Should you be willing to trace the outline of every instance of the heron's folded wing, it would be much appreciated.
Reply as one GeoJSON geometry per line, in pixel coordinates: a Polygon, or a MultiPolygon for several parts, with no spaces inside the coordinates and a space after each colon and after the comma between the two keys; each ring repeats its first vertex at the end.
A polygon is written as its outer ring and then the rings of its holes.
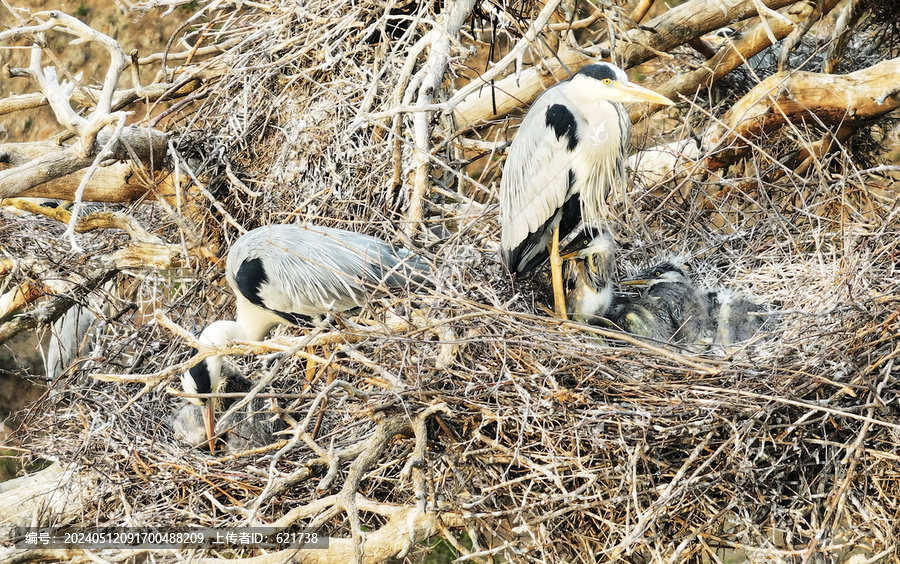
{"type": "Polygon", "coordinates": [[[534,104],[523,121],[510,149],[503,171],[501,186],[501,246],[505,263],[511,271],[518,271],[537,254],[545,251],[557,212],[566,202],[571,183],[570,172],[582,120],[565,106],[553,90],[548,90],[534,104]]]}

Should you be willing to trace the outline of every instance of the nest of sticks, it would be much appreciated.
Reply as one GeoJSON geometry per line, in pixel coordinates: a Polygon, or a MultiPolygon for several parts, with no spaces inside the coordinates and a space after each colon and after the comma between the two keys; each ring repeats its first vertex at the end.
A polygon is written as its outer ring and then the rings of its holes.
{"type": "MultiPolygon", "coordinates": [[[[218,263],[197,259],[176,270],[129,269],[81,298],[102,324],[79,365],[59,377],[44,400],[32,407],[23,429],[26,461],[58,460],[78,470],[79,483],[92,492],[80,511],[85,524],[224,528],[259,523],[291,528],[313,527],[332,538],[332,547],[366,538],[366,558],[399,534],[432,541],[401,550],[413,560],[441,540],[474,562],[702,561],[736,551],[753,560],[794,561],[899,554],[900,434],[896,357],[900,333],[900,274],[895,267],[900,225],[893,201],[874,192],[872,176],[856,174],[854,145],[865,143],[862,132],[800,176],[760,179],[799,139],[814,143],[822,131],[795,128],[758,141],[744,162],[756,163],[747,173],[737,165],[717,180],[694,169],[676,178],[632,186],[629,205],[617,208],[614,221],[622,276],[667,255],[684,256],[699,285],[737,289],[767,307],[772,319],[757,337],[731,347],[684,348],[643,342],[618,332],[550,318],[540,306],[551,303],[541,276],[514,284],[499,264],[497,186],[507,134],[501,127],[479,131],[460,126],[444,113],[396,112],[398,105],[412,105],[431,61],[417,3],[397,4],[388,18],[377,2],[313,12],[293,4],[237,8],[207,15],[209,39],[225,46],[229,70],[174,121],[175,149],[199,180],[183,210],[153,202],[127,210],[131,217],[173,245],[197,240],[220,256],[237,237],[258,225],[303,221],[364,232],[414,249],[434,263],[433,288],[376,299],[358,315],[336,317],[312,328],[278,327],[265,343],[229,346],[229,361],[253,380],[269,379],[259,396],[289,425],[273,444],[250,451],[212,454],[176,440],[169,416],[184,404],[177,378],[191,359],[196,334],[212,320],[233,318],[233,299],[218,263]],[[429,161],[428,192],[416,191],[416,162],[429,161]],[[417,145],[416,128],[423,114],[432,145],[427,155],[417,145]],[[308,357],[318,360],[307,384],[308,357]]],[[[87,281],[96,266],[89,257],[116,246],[116,239],[78,235],[89,259],[78,264],[48,243],[53,221],[5,222],[25,256],[40,252],[65,275],[80,271],[87,281]]],[[[451,57],[484,50],[475,15],[465,18],[460,42],[449,45],[451,57]]],[[[519,39],[530,21],[510,10],[494,45],[519,39]]],[[[698,101],[672,115],[680,122],[717,111],[709,101],[698,101]]],[[[460,62],[457,80],[427,103],[441,103],[470,71],[460,62]]],[[[239,557],[258,554],[250,549],[206,556],[239,557]]]]}

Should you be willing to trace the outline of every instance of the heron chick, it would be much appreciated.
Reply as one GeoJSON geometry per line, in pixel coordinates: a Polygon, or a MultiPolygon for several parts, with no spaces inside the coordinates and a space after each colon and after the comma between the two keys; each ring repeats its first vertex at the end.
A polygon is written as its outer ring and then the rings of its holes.
{"type": "Polygon", "coordinates": [[[616,245],[614,237],[609,227],[605,224],[599,227],[593,226],[584,227],[580,233],[561,250],[561,259],[568,260],[568,278],[573,284],[567,295],[567,310],[572,313],[572,318],[583,323],[598,323],[605,315],[613,301],[613,289],[616,273],[616,263],[615,259],[616,245]]]}
{"type": "Polygon", "coordinates": [[[721,289],[716,292],[716,320],[717,324],[716,341],[719,345],[729,346],[749,339],[766,326],[765,307],[752,301],[739,292],[728,289],[721,289]]]}
{"type": "Polygon", "coordinates": [[[625,163],[631,132],[631,122],[623,103],[641,101],[672,105],[672,100],[630,82],[624,71],[609,63],[596,63],[585,66],[571,78],[548,89],[537,98],[525,116],[509,149],[500,185],[501,260],[510,273],[522,275],[531,271],[550,257],[556,310],[559,317],[566,317],[558,243],[578,231],[582,224],[596,224],[608,215],[606,199],[610,192],[625,195],[625,163]]]}
{"type": "Polygon", "coordinates": [[[625,325],[633,326],[634,332],[623,325],[623,329],[658,340],[691,343],[697,343],[711,338],[710,311],[707,294],[698,290],[688,276],[684,269],[667,260],[620,282],[625,285],[646,285],[647,289],[643,293],[639,302],[641,308],[619,315],[625,325]]]}

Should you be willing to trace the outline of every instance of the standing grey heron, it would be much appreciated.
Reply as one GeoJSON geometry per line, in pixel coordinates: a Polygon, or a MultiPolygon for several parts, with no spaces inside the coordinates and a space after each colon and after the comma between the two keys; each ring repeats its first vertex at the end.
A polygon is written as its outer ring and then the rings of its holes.
{"type": "MultiPolygon", "coordinates": [[[[260,340],[276,324],[309,322],[313,318],[332,312],[342,312],[366,305],[369,297],[424,283],[431,268],[423,258],[406,249],[394,246],[378,238],[335,228],[293,225],[271,225],[257,228],[240,237],[229,250],[226,268],[226,279],[236,295],[236,320],[217,321],[204,330],[199,340],[205,344],[219,346],[234,340],[260,340]]],[[[215,356],[201,361],[182,376],[184,391],[200,394],[218,393],[227,379],[222,378],[222,358],[215,356]]],[[[209,403],[200,401],[206,408],[206,427],[210,449],[214,451],[214,410],[209,403]]]]}
{"type": "Polygon", "coordinates": [[[501,260],[511,274],[524,274],[535,268],[550,256],[555,308],[559,317],[566,317],[558,242],[578,230],[582,221],[593,224],[607,216],[606,199],[611,190],[625,196],[625,163],[631,131],[629,115],[622,103],[641,100],[670,105],[674,103],[667,98],[630,82],[624,71],[609,63],[596,63],[585,66],[571,78],[547,89],[535,100],[521,124],[509,150],[500,185],[501,260]]]}

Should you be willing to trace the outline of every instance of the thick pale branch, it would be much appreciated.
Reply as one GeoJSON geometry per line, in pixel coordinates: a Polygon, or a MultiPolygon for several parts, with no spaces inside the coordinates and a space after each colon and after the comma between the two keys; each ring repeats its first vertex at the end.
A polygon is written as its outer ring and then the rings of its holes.
{"type": "MultiPolygon", "coordinates": [[[[95,159],[91,156],[80,156],[75,146],[67,146],[52,152],[46,153],[29,161],[0,172],[0,198],[14,197],[48,182],[80,171],[90,166],[95,159]]],[[[109,160],[130,160],[129,146],[148,167],[158,169],[165,165],[167,152],[166,136],[163,132],[149,128],[133,127],[125,127],[120,138],[110,149],[109,160]]],[[[0,145],[0,161],[10,162],[15,154],[22,155],[22,144],[0,145]]],[[[95,146],[97,151],[112,137],[112,133],[104,131],[97,136],[95,146]]]]}
{"type": "Polygon", "coordinates": [[[48,67],[43,70],[41,66],[42,54],[41,48],[36,45],[32,47],[30,66],[24,70],[38,86],[46,98],[59,123],[72,132],[77,134],[87,125],[88,120],[78,115],[70,105],[69,98],[75,85],[70,84],[59,84],[55,67],[48,67]]]}
{"type": "MultiPolygon", "coordinates": [[[[762,23],[743,33],[740,39],[727,43],[705,64],[690,72],[679,74],[663,84],[652,87],[655,91],[674,100],[678,100],[679,94],[690,97],[700,88],[709,86],[739,67],[772,44],[769,34],[771,32],[778,41],[792,33],[796,25],[811,15],[815,7],[810,4],[801,2],[791,6],[784,15],[789,20],[777,19],[766,24],[762,23]]],[[[644,107],[636,107],[630,111],[632,121],[637,121],[644,112],[644,107]]],[[[823,12],[828,12],[837,4],[839,0],[826,0],[823,12]]],[[[650,108],[653,111],[662,107],[654,105],[650,108]]]]}
{"type": "MultiPolygon", "coordinates": [[[[756,15],[756,10],[745,2],[714,0],[695,0],[676,7],[638,28],[630,30],[624,39],[617,42],[617,60],[626,67],[637,65],[671,49],[719,28],[756,15]]],[[[447,103],[461,125],[474,124],[505,115],[514,109],[531,103],[546,87],[570,76],[568,72],[574,72],[594,60],[579,52],[572,50],[561,50],[557,59],[543,61],[550,76],[546,76],[540,68],[535,67],[505,78],[492,85],[485,83],[485,87],[461,100],[457,96],[447,103]]],[[[762,3],[769,9],[779,9],[797,0],[769,0],[762,3]]],[[[600,44],[599,48],[608,47],[600,44]]]]}
{"type": "Polygon", "coordinates": [[[110,67],[106,75],[100,96],[97,101],[95,113],[102,118],[111,112],[113,98],[119,79],[127,64],[127,60],[124,51],[119,43],[108,36],[95,30],[76,18],[59,11],[55,10],[36,14],[36,18],[48,17],[48,23],[53,25],[55,29],[75,35],[77,39],[71,43],[75,45],[86,42],[96,42],[103,46],[110,55],[110,67]]]}
{"type": "MultiPolygon", "coordinates": [[[[451,36],[456,38],[460,29],[469,16],[474,5],[474,0],[458,0],[447,5],[441,28],[433,37],[430,54],[424,70],[425,74],[419,89],[417,103],[421,105],[431,104],[435,96],[439,92],[450,57],[451,36]]],[[[422,220],[423,202],[429,183],[429,160],[431,134],[427,112],[419,112],[414,117],[414,136],[417,149],[412,159],[413,175],[412,190],[408,215],[407,233],[412,234],[422,220]]]]}
{"type": "Polygon", "coordinates": [[[709,168],[718,168],[749,149],[744,140],[756,138],[782,127],[789,122],[810,120],[815,124],[847,126],[879,117],[900,107],[900,96],[897,91],[897,77],[900,72],[900,58],[895,58],[847,75],[833,75],[808,72],[797,72],[787,76],[775,75],[769,77],[748,93],[731,108],[722,121],[710,128],[704,139],[704,147],[729,146],[727,150],[717,153],[710,161],[709,168]]]}
{"type": "MultiPolygon", "coordinates": [[[[198,68],[194,68],[182,73],[175,83],[157,83],[137,88],[121,90],[114,94],[113,109],[121,108],[138,100],[156,101],[163,98],[176,98],[185,96],[197,90],[208,81],[222,76],[229,69],[229,64],[223,60],[198,68]]],[[[0,101],[0,115],[5,115],[21,110],[34,108],[47,105],[46,97],[41,93],[14,95],[0,101]]],[[[78,106],[88,108],[93,107],[95,98],[100,95],[100,89],[87,86],[72,91],[70,101],[78,106]]],[[[16,70],[3,67],[4,76],[10,77],[16,74],[16,70]]]]}

